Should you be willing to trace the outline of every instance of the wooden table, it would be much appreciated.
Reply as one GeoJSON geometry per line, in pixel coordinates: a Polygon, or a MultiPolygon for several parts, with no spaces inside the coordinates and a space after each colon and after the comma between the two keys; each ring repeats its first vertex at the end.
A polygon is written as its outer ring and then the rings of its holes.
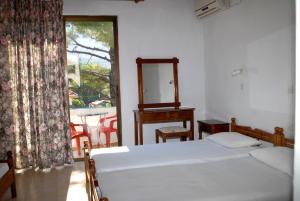
{"type": "Polygon", "coordinates": [[[212,134],[222,132],[229,132],[229,123],[213,119],[209,120],[205,120],[197,121],[198,123],[199,139],[203,139],[202,132],[206,132],[210,134],[212,134]]]}
{"type": "MultiPolygon", "coordinates": [[[[143,124],[165,123],[172,122],[183,122],[183,127],[187,127],[187,121],[191,122],[190,123],[190,129],[192,132],[191,140],[194,140],[194,108],[193,108],[182,107],[177,109],[175,108],[154,109],[134,110],[134,117],[135,139],[135,145],[143,145],[143,124]]],[[[152,135],[155,135],[154,131],[152,135]]]]}

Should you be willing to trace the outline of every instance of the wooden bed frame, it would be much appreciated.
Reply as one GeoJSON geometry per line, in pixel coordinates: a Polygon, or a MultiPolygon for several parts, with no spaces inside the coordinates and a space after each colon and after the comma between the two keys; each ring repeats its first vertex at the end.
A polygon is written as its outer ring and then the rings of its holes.
{"type": "Polygon", "coordinates": [[[250,127],[249,126],[237,125],[236,120],[236,118],[232,118],[231,121],[231,131],[234,132],[238,132],[247,136],[255,138],[259,140],[266,141],[271,143],[275,146],[282,146],[292,148],[294,148],[294,140],[285,138],[283,128],[277,127],[275,127],[274,132],[275,133],[270,133],[260,129],[254,128],[256,129],[253,129],[250,127]]]}
{"type": "Polygon", "coordinates": [[[10,151],[8,152],[7,153],[7,160],[0,160],[0,163],[7,163],[9,167],[9,169],[6,173],[1,179],[0,177],[0,200],[1,200],[4,194],[9,187],[11,188],[11,192],[12,198],[15,198],[17,196],[16,191],[15,179],[14,170],[13,161],[12,152],[10,151]]]}
{"type": "MultiPolygon", "coordinates": [[[[238,125],[236,122],[236,118],[232,118],[231,121],[231,131],[234,132],[238,132],[247,136],[272,143],[275,146],[283,146],[291,148],[295,147],[294,146],[294,140],[290,139],[288,139],[284,137],[283,128],[275,127],[274,132],[275,133],[270,133],[266,131],[259,129],[256,128],[252,129],[252,128],[248,126],[238,125]]],[[[93,159],[90,159],[89,152],[88,142],[86,140],[84,143],[84,157],[85,165],[86,183],[86,187],[89,198],[90,201],[109,201],[109,199],[105,197],[102,197],[102,193],[100,187],[100,185],[96,177],[96,170],[95,163],[93,159]]]]}

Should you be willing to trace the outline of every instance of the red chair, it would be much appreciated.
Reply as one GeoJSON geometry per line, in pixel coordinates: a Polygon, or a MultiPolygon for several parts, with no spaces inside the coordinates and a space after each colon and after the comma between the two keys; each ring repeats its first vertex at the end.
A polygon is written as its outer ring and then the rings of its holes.
{"type": "Polygon", "coordinates": [[[117,117],[116,115],[112,115],[114,116],[100,118],[99,122],[100,124],[100,129],[99,136],[103,133],[105,134],[106,142],[106,147],[110,147],[110,139],[111,133],[115,132],[117,136],[118,130],[115,125],[117,122],[117,117]],[[109,125],[107,127],[105,124],[106,121],[109,121],[109,125]]]}
{"type": "Polygon", "coordinates": [[[90,135],[88,132],[87,124],[75,124],[71,122],[70,121],[71,134],[71,138],[76,140],[77,152],[78,150],[78,155],[81,155],[81,151],[80,138],[82,137],[86,137],[88,138],[89,146],[92,147],[92,143],[90,135]],[[82,132],[78,132],[75,128],[75,126],[77,127],[81,126],[83,129],[83,131],[82,132]]]}

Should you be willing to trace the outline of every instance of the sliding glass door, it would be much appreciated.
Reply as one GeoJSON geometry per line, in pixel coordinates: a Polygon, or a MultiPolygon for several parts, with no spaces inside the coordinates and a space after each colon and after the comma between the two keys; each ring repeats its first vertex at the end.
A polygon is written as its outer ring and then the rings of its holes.
{"type": "Polygon", "coordinates": [[[80,149],[83,145],[83,141],[89,141],[89,145],[94,148],[108,147],[121,145],[121,130],[119,80],[118,51],[117,24],[117,17],[99,17],[65,16],[66,57],[66,65],[69,84],[69,95],[70,115],[72,135],[72,141],[74,157],[82,158],[82,152],[80,149]]]}

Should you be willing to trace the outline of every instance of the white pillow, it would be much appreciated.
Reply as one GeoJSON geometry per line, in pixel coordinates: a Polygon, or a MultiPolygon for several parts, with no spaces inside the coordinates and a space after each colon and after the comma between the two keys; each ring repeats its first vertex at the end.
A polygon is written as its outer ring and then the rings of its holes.
{"type": "Polygon", "coordinates": [[[293,164],[294,154],[292,149],[285,147],[269,147],[267,148],[257,149],[250,152],[250,155],[259,160],[270,166],[288,174],[293,177],[293,164]]]}
{"type": "Polygon", "coordinates": [[[227,147],[232,148],[237,148],[254,146],[261,145],[262,143],[256,139],[254,138],[249,137],[236,132],[223,132],[211,135],[210,135],[206,138],[212,141],[227,147]]]}

